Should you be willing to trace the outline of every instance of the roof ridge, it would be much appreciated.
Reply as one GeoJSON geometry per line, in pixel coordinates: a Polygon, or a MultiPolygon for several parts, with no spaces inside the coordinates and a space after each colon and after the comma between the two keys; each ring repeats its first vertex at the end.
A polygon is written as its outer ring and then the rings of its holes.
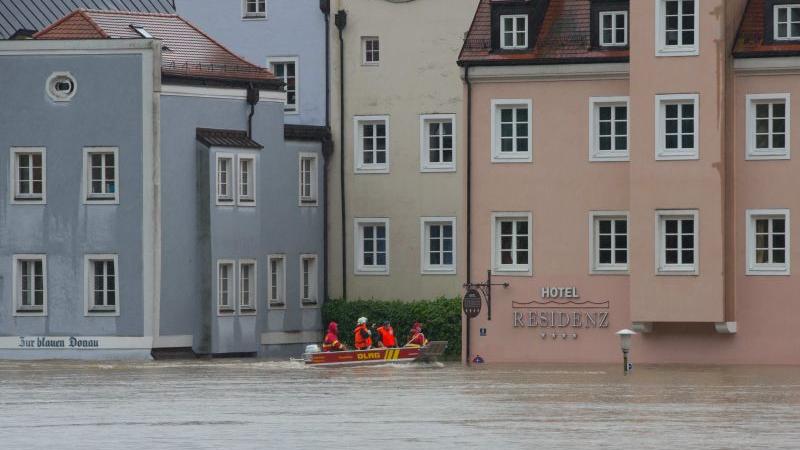
{"type": "Polygon", "coordinates": [[[138,11],[116,10],[93,9],[91,8],[81,8],[77,9],[88,13],[96,13],[118,15],[144,16],[167,17],[181,17],[177,14],[171,13],[162,13],[150,12],[138,11]]]}
{"type": "Polygon", "coordinates": [[[268,68],[257,65],[245,59],[234,52],[203,31],[203,30],[179,15],[175,15],[177,18],[199,33],[240,61],[245,65],[262,70],[272,73],[268,68]]]}
{"type": "Polygon", "coordinates": [[[80,16],[86,20],[100,35],[103,38],[109,38],[109,36],[91,17],[86,14],[84,9],[78,8],[67,14],[33,35],[34,39],[44,35],[68,20],[76,16],[80,16]]]}

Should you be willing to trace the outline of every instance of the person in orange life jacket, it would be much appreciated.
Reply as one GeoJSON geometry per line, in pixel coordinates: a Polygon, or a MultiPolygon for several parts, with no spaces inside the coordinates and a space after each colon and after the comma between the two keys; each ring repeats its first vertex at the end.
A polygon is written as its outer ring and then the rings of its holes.
{"type": "Polygon", "coordinates": [[[367,325],[367,318],[363,317],[358,319],[357,326],[354,331],[354,335],[355,347],[358,350],[362,350],[371,348],[372,344],[371,333],[367,325]]]}
{"type": "Polygon", "coordinates": [[[345,350],[345,346],[338,339],[338,323],[331,321],[328,327],[328,331],[323,342],[322,347],[323,352],[340,351],[345,350]]]}
{"type": "Polygon", "coordinates": [[[419,324],[413,329],[413,335],[408,343],[405,347],[421,347],[427,345],[428,341],[425,337],[419,324]]]}
{"type": "Polygon", "coordinates": [[[390,323],[387,319],[381,326],[377,328],[377,332],[379,340],[378,346],[388,348],[393,347],[397,347],[397,344],[393,329],[390,323]]]}

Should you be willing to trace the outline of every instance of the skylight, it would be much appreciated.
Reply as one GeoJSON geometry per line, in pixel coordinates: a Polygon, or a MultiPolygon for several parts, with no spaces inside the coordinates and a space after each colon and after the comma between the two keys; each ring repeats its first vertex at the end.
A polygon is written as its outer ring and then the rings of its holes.
{"type": "Polygon", "coordinates": [[[153,39],[153,37],[146,29],[141,26],[131,24],[130,27],[134,30],[142,37],[148,39],[153,39]]]}

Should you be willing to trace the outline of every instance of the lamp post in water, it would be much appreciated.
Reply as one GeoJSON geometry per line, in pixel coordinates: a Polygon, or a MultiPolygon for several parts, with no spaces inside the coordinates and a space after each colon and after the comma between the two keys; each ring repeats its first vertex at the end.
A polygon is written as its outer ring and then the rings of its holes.
{"type": "Polygon", "coordinates": [[[630,368],[628,360],[628,355],[630,350],[631,344],[631,336],[638,334],[631,330],[627,329],[623,329],[616,333],[620,338],[620,343],[623,354],[624,369],[624,373],[626,376],[629,372],[630,368]]]}

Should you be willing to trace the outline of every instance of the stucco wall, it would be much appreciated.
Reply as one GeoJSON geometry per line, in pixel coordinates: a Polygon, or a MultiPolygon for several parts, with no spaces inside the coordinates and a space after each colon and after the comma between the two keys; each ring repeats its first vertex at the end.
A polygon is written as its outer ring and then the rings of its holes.
{"type": "Polygon", "coordinates": [[[0,111],[0,259],[0,335],[143,336],[142,247],[142,169],[143,129],[142,56],[120,54],[62,56],[0,56],[0,81],[5,88],[0,111]],[[118,253],[119,317],[85,317],[84,294],[84,256],[89,253],[118,253]],[[47,317],[13,317],[12,254],[47,254],[47,317]],[[46,146],[46,165],[47,205],[10,205],[10,150],[12,146],[46,146]],[[119,148],[119,205],[86,205],[81,197],[84,146],[113,146],[119,148]],[[72,101],[56,104],[45,93],[46,80],[55,71],[69,71],[77,81],[76,93],[72,101]]]}

